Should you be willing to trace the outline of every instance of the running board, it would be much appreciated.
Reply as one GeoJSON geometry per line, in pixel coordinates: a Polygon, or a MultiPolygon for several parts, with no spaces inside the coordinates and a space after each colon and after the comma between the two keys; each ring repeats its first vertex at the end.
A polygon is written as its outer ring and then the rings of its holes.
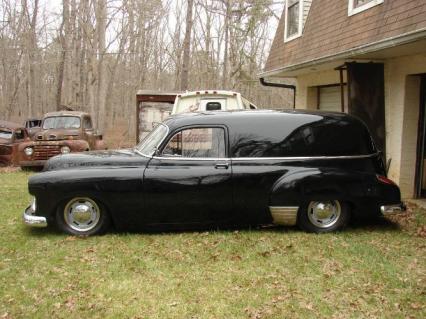
{"type": "Polygon", "coordinates": [[[284,225],[291,226],[296,225],[297,219],[297,214],[299,207],[295,206],[270,206],[269,208],[273,219],[273,223],[279,225],[284,225]]]}

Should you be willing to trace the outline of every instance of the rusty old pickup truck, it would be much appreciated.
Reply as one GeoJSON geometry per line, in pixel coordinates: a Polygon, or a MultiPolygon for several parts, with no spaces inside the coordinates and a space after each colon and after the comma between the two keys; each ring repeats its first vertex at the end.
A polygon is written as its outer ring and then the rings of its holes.
{"type": "Polygon", "coordinates": [[[30,141],[30,139],[27,131],[22,125],[15,123],[0,120],[0,166],[18,165],[19,161],[19,153],[18,149],[21,144],[30,141]]]}
{"type": "Polygon", "coordinates": [[[92,124],[92,120],[90,114],[82,112],[70,111],[62,111],[58,112],[53,112],[45,114],[42,120],[41,130],[33,136],[33,141],[19,144],[20,160],[19,166],[24,167],[42,167],[48,159],[54,156],[67,153],[106,149],[102,135],[97,133],[92,124]]]}

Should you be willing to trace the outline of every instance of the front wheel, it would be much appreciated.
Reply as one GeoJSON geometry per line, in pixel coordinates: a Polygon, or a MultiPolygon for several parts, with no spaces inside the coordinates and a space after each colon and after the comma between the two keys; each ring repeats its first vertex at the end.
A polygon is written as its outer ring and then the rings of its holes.
{"type": "Polygon", "coordinates": [[[57,223],[59,228],[69,234],[79,236],[89,236],[104,233],[108,228],[110,224],[110,218],[104,206],[100,203],[89,197],[75,197],[66,201],[58,207],[56,218],[57,223]]]}
{"type": "Polygon", "coordinates": [[[300,207],[297,222],[299,227],[309,232],[314,232],[319,233],[336,231],[344,227],[348,223],[350,216],[349,206],[346,203],[335,200],[316,200],[314,201],[309,201],[300,207]]]}

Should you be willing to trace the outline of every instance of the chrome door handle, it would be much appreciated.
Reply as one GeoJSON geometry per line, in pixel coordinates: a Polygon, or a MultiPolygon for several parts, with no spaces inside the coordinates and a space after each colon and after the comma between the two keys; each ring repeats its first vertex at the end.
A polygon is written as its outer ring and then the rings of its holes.
{"type": "Polygon", "coordinates": [[[215,168],[218,169],[227,169],[229,168],[229,164],[227,163],[217,163],[216,165],[215,163],[215,168]]]}

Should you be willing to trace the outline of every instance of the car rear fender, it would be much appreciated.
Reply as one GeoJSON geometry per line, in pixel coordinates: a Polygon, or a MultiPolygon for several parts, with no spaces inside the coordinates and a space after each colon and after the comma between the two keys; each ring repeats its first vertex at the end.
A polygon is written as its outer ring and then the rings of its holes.
{"type": "Polygon", "coordinates": [[[356,206],[368,200],[373,201],[377,201],[379,196],[377,179],[375,174],[355,171],[350,171],[331,168],[326,168],[308,169],[304,168],[299,170],[289,172],[276,181],[271,189],[270,200],[270,206],[288,206],[297,207],[309,200],[325,200],[336,199],[346,201],[350,204],[356,206]]]}

